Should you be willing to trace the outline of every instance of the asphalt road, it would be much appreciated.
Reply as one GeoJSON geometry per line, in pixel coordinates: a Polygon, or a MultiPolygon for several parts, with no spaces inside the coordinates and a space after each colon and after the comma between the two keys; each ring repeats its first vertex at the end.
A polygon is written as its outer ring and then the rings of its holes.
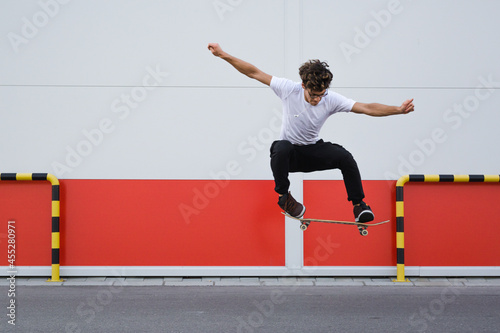
{"type": "Polygon", "coordinates": [[[453,287],[317,287],[219,287],[111,286],[45,287],[24,286],[17,288],[15,298],[8,297],[6,292],[0,295],[3,304],[0,325],[0,332],[187,332],[369,332],[500,332],[500,287],[453,287]],[[9,299],[15,299],[15,326],[9,324],[9,299]]]}

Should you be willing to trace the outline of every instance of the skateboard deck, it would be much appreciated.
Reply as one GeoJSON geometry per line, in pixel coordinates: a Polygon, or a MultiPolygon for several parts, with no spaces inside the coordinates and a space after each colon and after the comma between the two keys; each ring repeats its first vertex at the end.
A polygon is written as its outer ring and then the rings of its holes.
{"type": "Polygon", "coordinates": [[[359,231],[362,236],[367,236],[368,232],[367,228],[371,226],[375,226],[384,224],[390,222],[390,220],[380,221],[382,222],[366,223],[350,221],[328,220],[322,219],[304,218],[300,218],[294,217],[286,213],[281,212],[286,216],[301,222],[300,228],[305,231],[307,229],[311,222],[332,223],[336,224],[353,225],[357,226],[359,231]]]}

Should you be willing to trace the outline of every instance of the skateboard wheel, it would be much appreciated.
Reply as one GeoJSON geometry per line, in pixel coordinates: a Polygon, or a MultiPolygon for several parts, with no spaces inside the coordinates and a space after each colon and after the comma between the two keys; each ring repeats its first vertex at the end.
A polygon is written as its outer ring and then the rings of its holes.
{"type": "Polygon", "coordinates": [[[301,230],[305,231],[306,230],[308,226],[305,224],[301,224],[300,227],[301,230]]]}
{"type": "Polygon", "coordinates": [[[367,236],[368,234],[368,230],[364,229],[362,230],[360,230],[360,234],[363,236],[367,236]]]}

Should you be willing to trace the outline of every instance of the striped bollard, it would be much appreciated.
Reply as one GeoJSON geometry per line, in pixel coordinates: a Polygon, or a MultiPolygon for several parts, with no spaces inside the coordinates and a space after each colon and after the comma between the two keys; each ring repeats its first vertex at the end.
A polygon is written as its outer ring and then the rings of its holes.
{"type": "Polygon", "coordinates": [[[61,282],[60,275],[60,234],[59,230],[60,214],[59,182],[57,178],[54,175],[46,173],[0,173],[0,181],[49,181],[52,186],[52,206],[51,210],[52,214],[52,249],[51,253],[52,263],[52,275],[48,282],[61,282]]]}

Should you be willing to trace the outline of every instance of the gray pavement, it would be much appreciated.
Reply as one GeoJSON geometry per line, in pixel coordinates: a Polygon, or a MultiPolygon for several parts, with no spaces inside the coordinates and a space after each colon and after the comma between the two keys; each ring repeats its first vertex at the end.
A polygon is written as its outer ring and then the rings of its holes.
{"type": "Polygon", "coordinates": [[[0,286],[0,307],[5,313],[0,316],[0,332],[230,332],[455,332],[500,332],[500,278],[414,278],[408,283],[393,283],[390,278],[294,278],[290,277],[234,278],[213,277],[199,278],[69,278],[63,282],[46,282],[46,278],[16,278],[15,297],[8,296],[10,286],[2,279],[0,286]],[[11,299],[15,300],[15,326],[8,323],[10,311],[7,307],[11,299]]]}

